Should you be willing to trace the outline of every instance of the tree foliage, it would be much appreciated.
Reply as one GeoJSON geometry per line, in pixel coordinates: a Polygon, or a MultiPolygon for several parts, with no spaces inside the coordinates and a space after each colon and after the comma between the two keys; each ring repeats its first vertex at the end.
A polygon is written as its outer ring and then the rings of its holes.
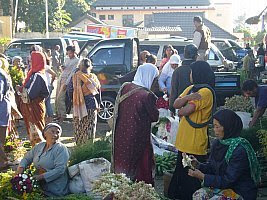
{"type": "Polygon", "coordinates": [[[69,13],[72,20],[73,21],[77,20],[78,18],[82,16],[90,10],[90,6],[89,5],[86,1],[87,0],[66,0],[66,2],[64,8],[66,11],[67,12],[69,13]]]}

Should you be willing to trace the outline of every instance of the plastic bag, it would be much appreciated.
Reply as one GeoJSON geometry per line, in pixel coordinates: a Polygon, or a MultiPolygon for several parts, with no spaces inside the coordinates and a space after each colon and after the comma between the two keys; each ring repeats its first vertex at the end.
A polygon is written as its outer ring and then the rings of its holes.
{"type": "Polygon", "coordinates": [[[102,174],[110,172],[111,163],[107,160],[103,158],[96,158],[85,161],[84,161],[79,164],[79,168],[81,176],[82,181],[85,189],[86,193],[90,193],[92,189],[92,185],[94,181],[98,179],[102,174]]]}
{"type": "Polygon", "coordinates": [[[172,117],[168,117],[168,119],[169,119],[171,123],[171,127],[168,139],[168,142],[174,145],[175,145],[176,139],[177,134],[179,126],[179,117],[175,116],[174,118],[172,117]]]}
{"type": "Polygon", "coordinates": [[[69,189],[70,193],[76,194],[80,193],[84,193],[86,192],[84,186],[84,184],[82,180],[81,175],[77,175],[75,176],[71,179],[70,180],[69,185],[69,189]]]}
{"type": "Polygon", "coordinates": [[[243,129],[245,129],[249,128],[249,124],[252,119],[251,114],[246,112],[236,112],[237,115],[241,118],[243,125],[243,129]]]}

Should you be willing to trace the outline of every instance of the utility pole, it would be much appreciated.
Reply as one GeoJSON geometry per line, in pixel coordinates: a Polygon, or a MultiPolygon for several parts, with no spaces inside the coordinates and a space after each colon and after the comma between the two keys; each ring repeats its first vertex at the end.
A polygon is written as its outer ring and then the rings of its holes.
{"type": "Polygon", "coordinates": [[[45,0],[45,4],[46,16],[46,38],[49,38],[49,27],[48,24],[49,26],[48,21],[48,0],[45,0]]]}
{"type": "Polygon", "coordinates": [[[13,33],[13,37],[15,35],[17,23],[17,16],[18,4],[18,0],[16,0],[15,8],[14,17],[14,22],[13,33]]]}

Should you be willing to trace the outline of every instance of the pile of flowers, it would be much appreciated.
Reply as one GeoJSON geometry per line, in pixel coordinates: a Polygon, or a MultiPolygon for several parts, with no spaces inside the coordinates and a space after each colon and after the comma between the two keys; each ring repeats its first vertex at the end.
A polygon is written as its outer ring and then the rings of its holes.
{"type": "Polygon", "coordinates": [[[38,189],[38,181],[33,178],[31,170],[27,170],[22,174],[18,174],[14,176],[11,180],[12,187],[14,191],[21,195],[25,193],[31,193],[35,190],[38,189]]]}
{"type": "Polygon", "coordinates": [[[169,138],[171,128],[171,124],[170,120],[166,117],[161,117],[157,123],[155,124],[154,124],[153,128],[152,133],[156,135],[157,137],[166,141],[168,141],[168,136],[169,138]]]}
{"type": "Polygon", "coordinates": [[[9,158],[9,160],[13,162],[15,161],[19,162],[24,156],[27,152],[28,151],[31,149],[31,145],[29,141],[23,141],[19,139],[15,136],[11,136],[13,135],[9,136],[8,136],[6,140],[6,145],[5,143],[4,148],[5,152],[9,158]]]}
{"type": "Polygon", "coordinates": [[[160,199],[160,197],[152,186],[143,182],[134,183],[128,178],[127,178],[125,174],[119,174],[107,173],[103,175],[99,179],[94,182],[93,189],[93,193],[98,194],[104,197],[111,195],[114,200],[122,200],[145,199],[156,200],[160,199]]]}
{"type": "Polygon", "coordinates": [[[251,113],[253,110],[253,106],[250,99],[242,96],[240,95],[236,95],[230,98],[226,98],[225,106],[224,107],[228,109],[230,109],[236,112],[238,111],[241,112],[246,112],[251,113]]]}

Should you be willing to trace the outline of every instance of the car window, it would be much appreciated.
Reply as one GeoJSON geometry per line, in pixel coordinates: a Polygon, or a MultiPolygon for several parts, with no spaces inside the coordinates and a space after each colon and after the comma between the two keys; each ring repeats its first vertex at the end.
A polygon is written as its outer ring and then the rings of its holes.
{"type": "Polygon", "coordinates": [[[123,64],[124,56],[124,49],[122,48],[102,48],[104,49],[99,49],[97,52],[92,55],[90,59],[91,59],[93,66],[113,65],[123,64]]]}
{"type": "Polygon", "coordinates": [[[208,60],[219,60],[218,56],[217,56],[213,50],[212,49],[209,51],[209,55],[208,60]]]}
{"type": "Polygon", "coordinates": [[[157,56],[160,46],[158,45],[140,45],[140,52],[145,51],[145,50],[156,56],[157,56]]]}
{"type": "Polygon", "coordinates": [[[184,50],[185,46],[173,46],[178,52],[178,55],[182,58],[180,59],[184,59],[184,50]]]}
{"type": "Polygon", "coordinates": [[[12,45],[11,43],[5,52],[6,55],[10,57],[13,57],[18,55],[21,50],[21,43],[12,43],[12,45]]]}
{"type": "Polygon", "coordinates": [[[228,40],[230,44],[234,47],[236,47],[236,49],[242,49],[242,47],[238,44],[235,42],[231,40],[228,40]]]}
{"type": "Polygon", "coordinates": [[[224,41],[216,41],[212,42],[214,43],[216,47],[220,50],[224,50],[228,48],[229,48],[229,44],[228,46],[224,41]]]}

